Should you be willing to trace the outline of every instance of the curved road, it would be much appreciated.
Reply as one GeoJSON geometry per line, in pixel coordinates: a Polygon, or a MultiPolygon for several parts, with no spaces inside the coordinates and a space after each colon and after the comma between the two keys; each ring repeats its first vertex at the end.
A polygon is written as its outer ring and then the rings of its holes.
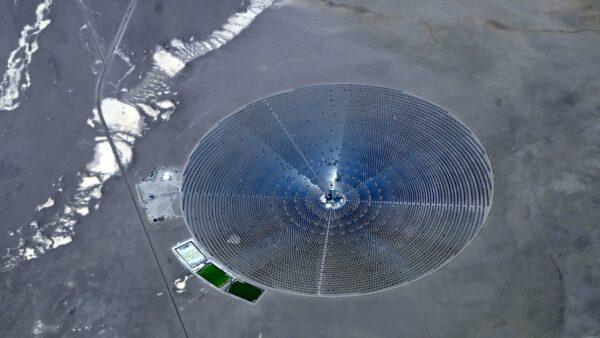
{"type": "Polygon", "coordinates": [[[90,28],[92,40],[95,48],[103,64],[103,69],[96,84],[95,93],[96,108],[99,113],[100,120],[122,176],[126,185],[137,214],[141,225],[158,268],[166,290],[170,297],[171,303],[180,323],[184,336],[189,337],[181,316],[175,302],[170,288],[147,230],[143,221],[142,215],[135,200],[132,188],[127,179],[125,173],[125,169],[119,156],[115,145],[112,139],[101,109],[102,94],[104,86],[104,80],[114,58],[115,52],[121,42],[135,8],[137,4],[137,0],[130,0],[115,36],[105,57],[98,45],[96,33],[90,21],[85,12],[85,5],[81,3],[84,0],[75,0],[78,6],[84,21],[90,28]]]}

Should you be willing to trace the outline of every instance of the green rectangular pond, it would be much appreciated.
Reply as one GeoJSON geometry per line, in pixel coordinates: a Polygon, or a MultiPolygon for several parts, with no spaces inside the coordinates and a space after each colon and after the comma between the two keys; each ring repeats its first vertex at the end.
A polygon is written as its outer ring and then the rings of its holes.
{"type": "Polygon", "coordinates": [[[239,281],[236,281],[231,284],[227,290],[227,292],[250,302],[255,302],[260,297],[263,292],[263,290],[259,288],[248,283],[243,282],[239,281]]]}
{"type": "Polygon", "coordinates": [[[233,278],[212,263],[209,263],[195,273],[199,274],[198,275],[216,287],[221,288],[229,282],[233,278]]]}

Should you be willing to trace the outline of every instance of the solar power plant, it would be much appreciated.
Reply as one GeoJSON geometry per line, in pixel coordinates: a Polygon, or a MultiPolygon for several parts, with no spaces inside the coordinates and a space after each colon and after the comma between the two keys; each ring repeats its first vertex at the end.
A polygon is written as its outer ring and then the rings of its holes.
{"type": "Polygon", "coordinates": [[[491,166],[485,151],[475,135],[459,120],[444,109],[426,100],[400,90],[357,84],[326,84],[298,88],[256,100],[220,121],[203,137],[190,156],[183,173],[182,205],[187,223],[206,255],[235,274],[266,287],[286,292],[310,295],[333,296],[366,294],[395,287],[415,281],[437,270],[466,248],[484,224],[492,203],[493,180],[491,166]]]}
{"type": "Polygon", "coordinates": [[[0,0],[0,337],[35,337],[382,338],[600,338],[600,0],[399,1],[395,0],[27,0],[0,0]]]}

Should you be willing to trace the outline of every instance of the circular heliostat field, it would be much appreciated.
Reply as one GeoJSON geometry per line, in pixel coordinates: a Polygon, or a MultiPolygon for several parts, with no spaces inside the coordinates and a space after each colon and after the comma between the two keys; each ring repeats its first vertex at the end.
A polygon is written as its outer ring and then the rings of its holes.
{"type": "Polygon", "coordinates": [[[184,171],[182,189],[182,205],[188,226],[207,255],[233,273],[264,286],[288,292],[316,295],[353,295],[378,291],[411,282],[440,268],[468,245],[483,225],[491,205],[493,181],[490,163],[479,141],[468,128],[445,110],[425,100],[402,91],[368,85],[337,84],[305,87],[277,94],[251,103],[221,121],[204,136],[191,155],[184,171]]]}

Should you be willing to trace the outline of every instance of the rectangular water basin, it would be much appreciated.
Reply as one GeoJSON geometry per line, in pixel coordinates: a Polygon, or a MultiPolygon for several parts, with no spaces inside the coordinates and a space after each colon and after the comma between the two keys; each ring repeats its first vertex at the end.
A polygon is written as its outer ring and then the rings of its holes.
{"type": "Polygon", "coordinates": [[[233,278],[212,263],[208,263],[202,268],[196,272],[198,275],[216,287],[221,288],[229,282],[233,278]]]}
{"type": "Polygon", "coordinates": [[[239,281],[235,281],[227,288],[227,292],[241,298],[253,303],[257,301],[262,294],[264,290],[248,283],[239,281]]]}
{"type": "Polygon", "coordinates": [[[206,262],[206,258],[199,250],[191,240],[179,246],[174,249],[178,255],[190,268],[194,270],[199,268],[203,266],[206,262]]]}

